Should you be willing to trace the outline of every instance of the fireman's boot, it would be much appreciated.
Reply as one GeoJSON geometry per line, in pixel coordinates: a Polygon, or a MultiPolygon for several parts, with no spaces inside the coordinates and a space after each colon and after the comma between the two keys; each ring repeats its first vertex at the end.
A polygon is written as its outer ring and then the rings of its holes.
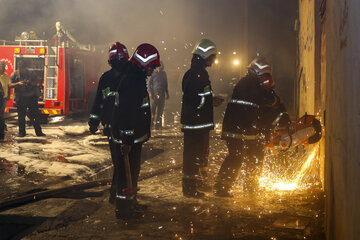
{"type": "Polygon", "coordinates": [[[234,196],[231,193],[231,188],[233,184],[232,184],[233,182],[229,180],[221,179],[218,177],[216,180],[214,187],[214,195],[218,197],[228,197],[230,198],[234,196]]]}
{"type": "Polygon", "coordinates": [[[248,167],[247,172],[246,170],[243,188],[244,192],[250,193],[254,193],[258,192],[260,188],[259,187],[258,176],[260,176],[262,165],[261,165],[257,163],[253,160],[254,161],[249,161],[247,165],[248,167]]]}
{"type": "Polygon", "coordinates": [[[128,219],[135,219],[140,218],[144,215],[144,211],[136,207],[136,204],[133,198],[123,197],[125,198],[121,199],[117,197],[115,201],[116,208],[115,209],[116,218],[125,220],[128,219]]]}
{"type": "Polygon", "coordinates": [[[230,193],[231,189],[235,182],[238,174],[239,169],[236,167],[230,167],[229,165],[223,164],[220,169],[215,181],[214,190],[214,195],[220,197],[232,197],[234,196],[230,193]]]}
{"type": "Polygon", "coordinates": [[[183,177],[182,182],[182,188],[183,194],[185,197],[202,198],[206,195],[205,194],[197,190],[197,185],[198,179],[194,176],[188,177],[190,176],[185,176],[187,177],[183,177]]]}
{"type": "Polygon", "coordinates": [[[199,170],[201,178],[197,180],[197,190],[204,192],[210,192],[212,191],[212,187],[208,184],[208,167],[200,167],[199,170]]]}

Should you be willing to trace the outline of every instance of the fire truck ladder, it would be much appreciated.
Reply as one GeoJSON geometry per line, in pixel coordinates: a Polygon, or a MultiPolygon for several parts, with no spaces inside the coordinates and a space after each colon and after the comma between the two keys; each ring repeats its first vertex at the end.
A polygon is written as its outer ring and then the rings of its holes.
{"type": "Polygon", "coordinates": [[[58,77],[58,51],[57,47],[51,47],[49,46],[48,48],[46,68],[46,94],[45,98],[48,99],[57,99],[58,77]]]}

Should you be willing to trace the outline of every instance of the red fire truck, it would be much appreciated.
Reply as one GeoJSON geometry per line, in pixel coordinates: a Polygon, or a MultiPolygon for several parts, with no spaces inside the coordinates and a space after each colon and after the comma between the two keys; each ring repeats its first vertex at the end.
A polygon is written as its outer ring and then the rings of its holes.
{"type": "MultiPolygon", "coordinates": [[[[30,40],[26,39],[20,39],[13,42],[4,41],[0,42],[0,60],[6,62],[6,72],[10,75],[16,70],[19,60],[24,61],[30,71],[32,71],[37,75],[40,85],[39,109],[41,109],[42,114],[66,114],[83,111],[92,103],[87,100],[92,99],[91,95],[95,93],[100,72],[102,58],[99,53],[72,40],[70,45],[68,41],[61,41],[60,37],[49,41],[45,40],[30,40]]],[[[6,112],[17,107],[13,97],[14,92],[12,88],[10,98],[7,104],[6,112]]],[[[59,27],[57,36],[65,35],[66,31],[59,27]]],[[[22,36],[27,34],[23,32],[22,36]]]]}

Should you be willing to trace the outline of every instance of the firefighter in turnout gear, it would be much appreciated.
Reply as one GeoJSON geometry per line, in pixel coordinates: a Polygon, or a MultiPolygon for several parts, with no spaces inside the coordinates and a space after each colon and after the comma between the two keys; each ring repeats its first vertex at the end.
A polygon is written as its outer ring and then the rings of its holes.
{"type": "Polygon", "coordinates": [[[263,57],[257,57],[252,61],[248,67],[248,73],[236,85],[233,91],[232,98],[228,104],[223,121],[222,138],[226,140],[229,153],[222,165],[217,176],[214,188],[214,195],[222,197],[232,197],[230,190],[238,175],[239,169],[243,163],[245,166],[244,190],[251,192],[257,189],[257,177],[261,171],[262,163],[264,156],[264,146],[269,139],[270,132],[275,128],[286,130],[290,124],[290,119],[282,102],[273,89],[274,83],[272,76],[272,68],[270,63],[263,57]]]}
{"type": "Polygon", "coordinates": [[[124,71],[124,68],[129,58],[129,55],[127,49],[122,43],[116,42],[110,47],[109,51],[109,55],[108,62],[111,67],[111,69],[102,74],[100,78],[97,91],[95,100],[91,111],[89,120],[88,124],[89,124],[90,131],[93,135],[97,131],[100,123],[101,122],[104,128],[103,132],[105,136],[107,136],[109,143],[112,161],[114,165],[114,170],[111,188],[110,189],[110,195],[109,202],[113,203],[115,199],[115,195],[116,193],[115,188],[116,184],[117,168],[115,168],[115,147],[111,137],[111,127],[112,111],[114,104],[116,92],[117,88],[119,84],[124,71]]]}
{"type": "Polygon", "coordinates": [[[210,130],[214,129],[213,114],[213,99],[211,83],[209,77],[206,67],[210,67],[215,60],[217,51],[214,43],[206,38],[197,43],[193,51],[193,57],[191,63],[191,67],[185,74],[182,81],[182,92],[183,90],[181,117],[182,130],[184,133],[183,171],[183,178],[182,185],[183,195],[189,197],[204,197],[203,191],[211,191],[206,182],[209,146],[209,134],[210,130]]]}
{"type": "Polygon", "coordinates": [[[160,65],[160,57],[158,51],[154,46],[145,43],[138,46],[126,67],[126,75],[121,81],[117,90],[117,94],[113,111],[112,126],[112,136],[117,148],[116,161],[117,174],[116,187],[116,214],[117,218],[141,217],[146,207],[137,203],[136,197],[138,178],[140,170],[141,152],[142,144],[148,140],[150,136],[151,115],[149,97],[146,84],[146,78],[152,74],[154,69],[160,65]]]}

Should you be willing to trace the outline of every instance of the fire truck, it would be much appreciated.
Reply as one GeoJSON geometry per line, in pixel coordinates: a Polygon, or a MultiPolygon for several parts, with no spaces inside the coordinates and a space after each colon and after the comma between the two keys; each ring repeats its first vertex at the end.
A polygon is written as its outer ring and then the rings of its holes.
{"type": "MultiPolygon", "coordinates": [[[[20,38],[13,42],[5,41],[0,41],[0,60],[6,62],[6,71],[9,76],[16,70],[19,62],[23,61],[26,65],[37,77],[40,88],[38,104],[42,114],[67,114],[84,111],[92,104],[92,97],[95,93],[102,64],[102,56],[92,48],[78,43],[67,30],[64,29],[58,21],[56,25],[57,32],[54,38],[50,40],[45,40],[31,39],[28,32],[23,32],[20,38]]],[[[14,96],[14,89],[11,89],[10,99],[7,103],[6,112],[16,109],[16,104],[14,96]]]]}

